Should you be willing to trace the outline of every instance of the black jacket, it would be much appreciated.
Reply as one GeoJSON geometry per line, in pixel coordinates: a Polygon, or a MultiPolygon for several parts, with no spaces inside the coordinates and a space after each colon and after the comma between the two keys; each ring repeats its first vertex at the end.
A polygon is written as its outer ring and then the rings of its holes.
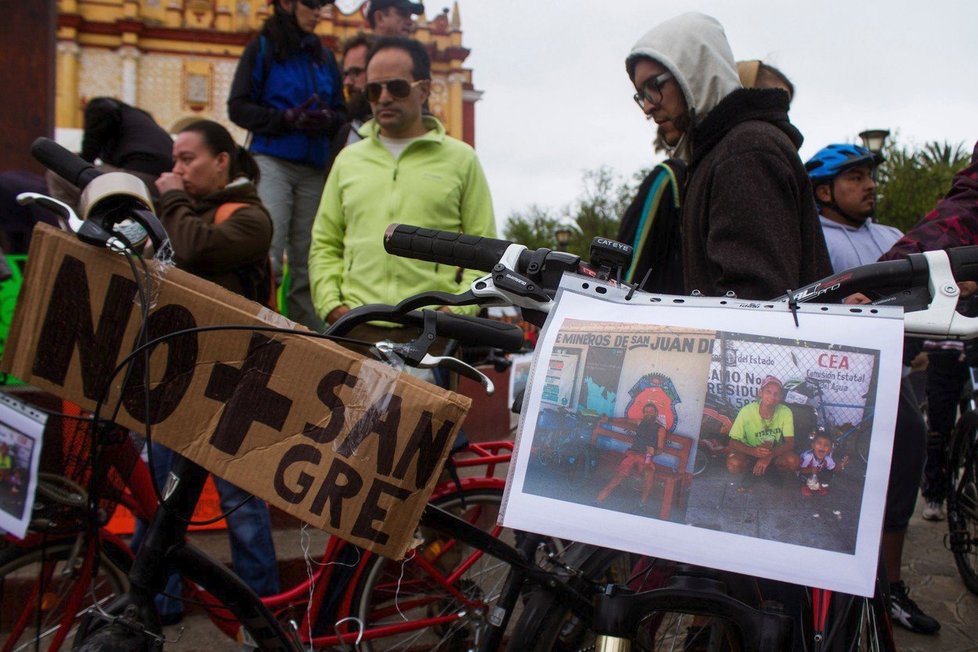
{"type": "Polygon", "coordinates": [[[111,98],[94,98],[87,104],[84,115],[84,127],[81,157],[92,163],[97,157],[109,165],[129,171],[143,172],[155,177],[173,168],[173,139],[147,112],[111,98]]]}
{"type": "Polygon", "coordinates": [[[787,94],[773,89],[739,89],[726,96],[691,132],[692,151],[683,210],[683,246],[686,292],[697,290],[708,296],[720,296],[731,290],[740,298],[770,299],[831,274],[832,270],[815,206],[811,183],[797,152],[803,137],[789,121],[787,94]]]}

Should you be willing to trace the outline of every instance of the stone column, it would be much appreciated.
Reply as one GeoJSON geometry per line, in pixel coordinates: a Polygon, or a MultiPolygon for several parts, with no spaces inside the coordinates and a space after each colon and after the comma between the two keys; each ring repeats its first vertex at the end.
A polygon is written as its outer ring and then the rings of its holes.
{"type": "Polygon", "coordinates": [[[449,134],[456,138],[463,139],[463,86],[465,79],[463,75],[459,73],[450,73],[447,78],[447,85],[448,93],[445,111],[449,122],[446,126],[449,134]]]}
{"type": "Polygon", "coordinates": [[[122,77],[121,100],[126,103],[132,105],[137,105],[138,99],[138,60],[141,55],[137,47],[131,46],[124,46],[119,48],[118,53],[122,60],[122,77]]]}
{"type": "Polygon", "coordinates": [[[80,120],[80,106],[78,94],[80,48],[75,39],[69,40],[59,40],[56,47],[57,57],[57,77],[55,107],[55,126],[69,128],[81,127],[80,120]]]}

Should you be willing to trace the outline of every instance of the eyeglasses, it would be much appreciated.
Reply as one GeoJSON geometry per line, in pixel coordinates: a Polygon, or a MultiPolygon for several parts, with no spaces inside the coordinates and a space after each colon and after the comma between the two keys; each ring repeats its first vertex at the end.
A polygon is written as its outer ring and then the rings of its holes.
{"type": "Polygon", "coordinates": [[[326,6],[330,2],[327,0],[300,0],[301,4],[302,4],[308,8],[315,10],[319,10],[326,6]]]}
{"type": "Polygon", "coordinates": [[[365,69],[361,67],[351,67],[344,70],[343,73],[343,77],[357,77],[365,73],[365,69]]]}
{"type": "Polygon", "coordinates": [[[633,95],[633,99],[641,109],[645,110],[647,104],[660,104],[663,98],[662,85],[669,80],[674,78],[670,72],[665,72],[658,75],[651,77],[644,82],[641,89],[633,95]]]}
{"type": "Polygon", "coordinates": [[[412,88],[422,83],[427,80],[419,80],[412,82],[402,79],[394,79],[381,82],[370,82],[365,85],[365,93],[369,102],[374,103],[378,102],[381,96],[383,90],[385,87],[392,98],[396,99],[403,99],[409,96],[412,88]]]}

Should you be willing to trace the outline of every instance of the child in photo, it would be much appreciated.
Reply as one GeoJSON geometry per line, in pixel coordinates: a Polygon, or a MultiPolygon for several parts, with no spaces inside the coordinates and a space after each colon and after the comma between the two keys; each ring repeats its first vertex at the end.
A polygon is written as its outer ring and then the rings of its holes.
{"type": "Polygon", "coordinates": [[[830,436],[823,432],[816,433],[812,441],[812,447],[808,450],[801,454],[799,473],[806,480],[801,489],[802,496],[810,496],[814,494],[824,495],[828,494],[828,485],[826,481],[830,473],[836,469],[843,470],[849,458],[845,457],[837,465],[832,455],[834,445],[830,436]]]}

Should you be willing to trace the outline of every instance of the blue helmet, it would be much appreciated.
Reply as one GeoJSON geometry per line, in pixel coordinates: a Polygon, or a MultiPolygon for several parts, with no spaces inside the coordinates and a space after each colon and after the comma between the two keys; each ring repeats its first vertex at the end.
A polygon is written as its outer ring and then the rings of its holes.
{"type": "Polygon", "coordinates": [[[874,167],[883,161],[882,157],[861,146],[846,144],[831,144],[821,150],[804,164],[814,185],[818,185],[834,178],[844,171],[850,168],[863,165],[874,167]]]}

